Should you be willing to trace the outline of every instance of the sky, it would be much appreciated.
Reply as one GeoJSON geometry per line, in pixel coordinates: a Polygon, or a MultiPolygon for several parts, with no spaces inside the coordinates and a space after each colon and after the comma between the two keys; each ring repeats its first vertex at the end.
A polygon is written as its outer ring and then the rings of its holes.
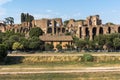
{"type": "Polygon", "coordinates": [[[91,15],[100,15],[100,17],[102,20],[103,24],[107,23],[108,22],[112,22],[116,24],[120,24],[120,0],[0,0],[0,20],[5,20],[3,19],[10,16],[15,18],[15,23],[20,23],[20,14],[23,13],[28,13],[34,16],[36,18],[34,19],[49,18],[62,18],[63,20],[74,19],[87,19],[85,18],[91,15]]]}

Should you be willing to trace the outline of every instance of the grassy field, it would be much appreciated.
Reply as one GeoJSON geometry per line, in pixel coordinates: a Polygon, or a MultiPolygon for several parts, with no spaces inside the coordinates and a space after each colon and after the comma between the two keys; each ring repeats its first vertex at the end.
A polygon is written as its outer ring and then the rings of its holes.
{"type": "Polygon", "coordinates": [[[19,75],[21,74],[17,75],[0,75],[0,80],[119,80],[120,78],[120,73],[118,72],[114,72],[110,73],[104,72],[106,73],[74,73],[62,74],[58,73],[60,74],[33,74],[19,75]]]}
{"type": "MultiPolygon", "coordinates": [[[[78,57],[72,57],[73,55],[69,57],[67,57],[68,55],[66,56],[66,53],[65,56],[66,57],[62,57],[63,56],[65,55],[63,54],[62,56],[59,54],[58,54],[59,56],[58,57],[54,57],[54,59],[52,55],[55,55],[53,54],[45,54],[45,55],[49,55],[50,56],[49,58],[45,58],[46,62],[36,62],[37,60],[44,59],[44,58],[39,57],[40,56],[42,55],[40,54],[35,54],[35,56],[33,56],[33,57],[29,55],[30,56],[25,56],[28,54],[24,54],[26,55],[21,57],[26,57],[26,59],[31,60],[31,59],[36,61],[34,62],[36,63],[32,62],[29,61],[29,62],[26,61],[22,63],[18,63],[17,60],[19,61],[21,59],[20,56],[15,56],[18,54],[14,54],[14,56],[10,56],[10,58],[7,63],[6,65],[0,65],[0,72],[17,72],[22,71],[22,68],[39,68],[48,70],[53,69],[80,69],[90,67],[119,67],[120,65],[120,55],[118,56],[113,56],[115,55],[109,56],[104,55],[100,56],[98,56],[94,59],[97,60],[97,59],[101,61],[96,62],[98,61],[90,62],[86,62],[76,61],[76,58],[79,58],[79,54],[78,57]],[[63,60],[61,61],[57,61],[59,62],[55,61],[51,62],[47,61],[48,60],[63,60]],[[7,69],[2,70],[4,69],[1,68],[14,68],[11,70],[7,69]],[[13,70],[15,68],[20,68],[17,70],[13,70]],[[38,58],[36,59],[37,56],[38,58]],[[73,61],[68,61],[71,60],[73,61]],[[10,62],[13,61],[12,63],[10,62]],[[105,60],[107,61],[104,61],[105,60]]],[[[72,73],[64,74],[66,73],[59,74],[61,73],[57,74],[27,74],[21,75],[23,74],[9,75],[10,74],[6,75],[0,75],[0,80],[119,80],[120,78],[120,72],[111,72],[113,73],[107,72],[102,73],[98,72],[94,73],[93,72],[91,73],[72,73]]],[[[26,70],[25,70],[26,72],[28,71],[26,70]]],[[[57,55],[56,53],[55,56],[57,55]]],[[[112,54],[111,52],[110,54],[112,54]]],[[[21,55],[20,53],[19,55],[21,55]]],[[[32,55],[34,55],[33,53],[32,55]]],[[[34,69],[33,71],[35,71],[34,69]]],[[[43,56],[44,57],[44,54],[43,56]]]]}
{"type": "Polygon", "coordinates": [[[42,62],[44,63],[23,63],[17,64],[5,65],[1,65],[0,68],[37,68],[52,69],[72,69],[77,68],[75,69],[79,68],[78,69],[80,68],[89,67],[104,67],[102,66],[107,67],[116,67],[120,66],[120,62],[99,62],[101,63],[93,62],[54,62],[48,63],[42,62]]]}

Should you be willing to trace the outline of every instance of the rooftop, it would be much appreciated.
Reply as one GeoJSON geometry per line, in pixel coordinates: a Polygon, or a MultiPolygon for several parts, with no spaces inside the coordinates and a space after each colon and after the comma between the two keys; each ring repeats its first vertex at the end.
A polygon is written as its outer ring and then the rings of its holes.
{"type": "Polygon", "coordinates": [[[73,40],[72,36],[65,36],[61,35],[63,36],[59,35],[42,35],[44,36],[40,36],[40,39],[43,41],[73,41],[73,40]]]}

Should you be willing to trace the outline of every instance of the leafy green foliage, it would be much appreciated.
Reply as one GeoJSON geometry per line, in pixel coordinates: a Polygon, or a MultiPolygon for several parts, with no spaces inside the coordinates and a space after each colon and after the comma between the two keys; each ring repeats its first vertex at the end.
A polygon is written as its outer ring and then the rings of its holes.
{"type": "Polygon", "coordinates": [[[87,62],[91,62],[95,59],[94,58],[91,54],[84,54],[82,57],[82,61],[87,62]]]}
{"type": "Polygon", "coordinates": [[[7,48],[4,44],[0,44],[0,62],[4,60],[4,59],[7,55],[7,48]]]}
{"type": "Polygon", "coordinates": [[[54,47],[53,44],[51,44],[47,43],[46,45],[45,43],[45,50],[49,51],[53,50],[54,47]]]}
{"type": "Polygon", "coordinates": [[[41,28],[37,27],[33,28],[32,28],[29,33],[30,37],[34,37],[32,36],[38,37],[43,34],[43,32],[41,28]]]}
{"type": "Polygon", "coordinates": [[[29,39],[29,48],[32,50],[38,50],[42,49],[43,45],[42,47],[43,43],[38,37],[33,37],[29,39]]]}
{"type": "Polygon", "coordinates": [[[57,44],[56,47],[58,50],[62,50],[62,48],[61,44],[57,44]]]}
{"type": "Polygon", "coordinates": [[[115,38],[113,41],[115,49],[120,49],[120,38],[115,38]]]}
{"type": "Polygon", "coordinates": [[[14,18],[12,17],[9,17],[5,18],[6,23],[10,24],[11,26],[14,22],[14,18]]]}
{"type": "Polygon", "coordinates": [[[23,45],[21,43],[17,42],[15,42],[12,47],[13,50],[19,50],[23,49],[23,45]]]}
{"type": "Polygon", "coordinates": [[[31,15],[29,15],[29,13],[24,14],[26,13],[21,13],[21,22],[32,22],[33,19],[34,21],[34,17],[31,15]]]}

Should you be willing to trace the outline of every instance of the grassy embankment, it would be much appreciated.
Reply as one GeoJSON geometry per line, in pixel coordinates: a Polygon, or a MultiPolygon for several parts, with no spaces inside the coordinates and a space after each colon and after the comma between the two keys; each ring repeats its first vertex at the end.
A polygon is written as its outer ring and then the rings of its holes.
{"type": "Polygon", "coordinates": [[[119,80],[120,78],[120,73],[118,72],[114,72],[110,73],[106,72],[105,73],[101,72],[102,73],[74,73],[62,74],[64,73],[60,74],[59,73],[57,74],[33,74],[19,75],[21,74],[17,75],[0,75],[0,79],[3,80],[119,80]]]}
{"type": "Polygon", "coordinates": [[[113,54],[112,53],[104,53],[106,54],[101,53],[97,54],[99,53],[94,54],[96,53],[93,54],[94,58],[93,62],[84,62],[81,60],[81,56],[83,55],[73,54],[72,53],[72,57],[69,53],[68,55],[66,54],[61,54],[57,53],[55,54],[31,54],[33,55],[29,54],[31,55],[27,54],[13,54],[12,56],[8,56],[8,58],[6,64],[8,65],[0,66],[0,68],[7,67],[5,68],[10,67],[15,67],[20,68],[24,67],[23,68],[27,67],[31,68],[29,67],[38,68],[48,68],[52,69],[59,68],[75,68],[90,67],[100,67],[104,66],[108,67],[112,66],[112,67],[116,66],[120,66],[120,55],[118,55],[120,53],[117,53],[117,54],[118,56],[117,57],[115,53],[113,53],[114,54],[115,55],[110,55],[108,54],[113,54]],[[20,56],[21,55],[23,56],[20,56]]]}

